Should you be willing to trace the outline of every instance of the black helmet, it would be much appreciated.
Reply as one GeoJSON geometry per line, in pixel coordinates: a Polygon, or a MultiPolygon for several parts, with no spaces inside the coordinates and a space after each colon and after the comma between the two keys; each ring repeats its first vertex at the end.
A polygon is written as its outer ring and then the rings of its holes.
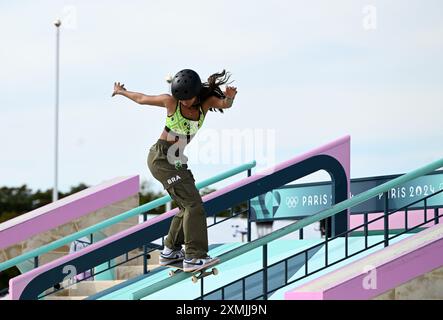
{"type": "Polygon", "coordinates": [[[173,77],[171,87],[171,92],[174,97],[179,100],[187,100],[197,96],[200,92],[202,85],[201,80],[199,76],[195,71],[189,69],[185,69],[180,71],[173,77]]]}

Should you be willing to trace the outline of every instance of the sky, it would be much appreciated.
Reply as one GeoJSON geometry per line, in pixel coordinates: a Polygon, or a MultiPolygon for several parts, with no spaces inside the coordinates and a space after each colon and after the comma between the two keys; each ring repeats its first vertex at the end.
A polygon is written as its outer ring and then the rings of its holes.
{"type": "MultiPolygon", "coordinates": [[[[408,172],[443,157],[443,2],[436,0],[419,1],[329,0],[296,1],[292,0],[190,1],[30,1],[0,1],[0,185],[12,187],[26,184],[34,190],[53,188],[54,178],[55,18],[62,19],[60,49],[59,188],[62,192],[82,182],[91,186],[119,176],[139,175],[141,181],[148,180],[154,189],[161,190],[161,184],[152,178],[146,164],[148,149],[158,140],[165,123],[166,109],[153,106],[142,106],[121,96],[111,98],[114,81],[122,82],[128,90],[154,95],[170,92],[165,77],[185,68],[195,69],[203,79],[224,69],[230,71],[238,92],[233,107],[224,113],[210,112],[188,150],[190,167],[197,182],[252,160],[257,160],[257,172],[346,135],[351,135],[351,177],[355,178],[408,172]]],[[[328,178],[323,172],[303,180],[323,180],[328,178]]],[[[239,179],[240,175],[213,186],[217,188],[239,179]]]]}

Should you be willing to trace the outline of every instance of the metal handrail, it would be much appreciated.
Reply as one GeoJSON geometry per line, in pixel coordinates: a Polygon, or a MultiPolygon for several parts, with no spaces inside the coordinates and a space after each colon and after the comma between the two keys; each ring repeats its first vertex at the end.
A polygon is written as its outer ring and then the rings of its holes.
{"type": "MultiPolygon", "coordinates": [[[[401,176],[357,195],[352,198],[341,202],[327,209],[301,220],[291,224],[261,238],[255,240],[223,254],[219,258],[221,263],[232,259],[260,247],[264,246],[273,241],[284,236],[307,226],[311,224],[330,217],[368,200],[397,186],[424,175],[443,167],[443,158],[401,176]]],[[[145,288],[139,290],[133,293],[132,299],[141,299],[149,295],[190,277],[192,275],[182,272],[173,277],[162,280],[145,288]]]]}
{"type": "MultiPolygon", "coordinates": [[[[252,277],[256,274],[263,272],[265,269],[269,269],[283,263],[285,264],[285,280],[284,284],[278,287],[274,287],[269,291],[267,292],[268,294],[275,291],[292,284],[298,281],[346,260],[368,250],[376,247],[384,243],[385,239],[370,245],[369,246],[367,240],[368,234],[365,234],[365,244],[364,248],[349,255],[348,248],[348,237],[352,232],[384,218],[384,215],[377,218],[366,222],[331,238],[327,240],[323,241],[283,259],[258,270],[254,272],[211,291],[202,295],[195,300],[203,299],[220,291],[224,296],[224,289],[235,284],[240,282],[245,283],[245,279],[252,277]],[[288,261],[302,255],[307,256],[309,252],[317,247],[323,246],[327,241],[330,242],[342,237],[345,236],[345,257],[331,262],[325,263],[325,265],[310,272],[308,272],[308,260],[305,261],[305,274],[288,282],[288,261]]],[[[409,228],[405,228],[405,230],[388,238],[390,240],[394,239],[404,234],[412,231],[434,221],[437,225],[437,218],[442,217],[443,215],[435,214],[433,218],[424,220],[424,222],[409,228]]],[[[406,209],[415,205],[415,204],[436,196],[443,192],[443,189],[420,199],[402,207],[402,210],[406,209]]],[[[399,211],[401,209],[394,209],[386,214],[390,216],[399,211]]],[[[263,294],[251,299],[253,300],[263,297],[263,294]]],[[[245,290],[245,286],[242,284],[242,290],[245,290]]],[[[243,297],[245,297],[245,292],[243,292],[243,297]]]]}
{"type": "MultiPolygon", "coordinates": [[[[98,231],[109,227],[131,217],[141,215],[150,210],[154,209],[172,200],[169,194],[140,206],[127,211],[117,216],[110,218],[99,223],[45,245],[39,248],[35,249],[13,258],[0,264],[0,271],[2,271],[17,265],[18,264],[37,257],[63,246],[78,239],[92,234],[98,231]]],[[[223,180],[256,166],[256,161],[254,161],[247,163],[197,183],[196,187],[198,190],[223,180]]]]}

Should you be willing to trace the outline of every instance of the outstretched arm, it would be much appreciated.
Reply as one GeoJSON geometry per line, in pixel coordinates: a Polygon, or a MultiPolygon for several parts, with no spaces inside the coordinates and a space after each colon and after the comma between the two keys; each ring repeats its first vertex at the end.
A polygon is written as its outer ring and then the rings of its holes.
{"type": "Polygon", "coordinates": [[[206,108],[214,108],[223,109],[230,108],[232,105],[235,97],[237,93],[237,89],[238,88],[234,87],[227,86],[225,92],[224,91],[225,97],[226,98],[222,99],[212,96],[206,100],[204,104],[206,108]]]}
{"type": "Polygon", "coordinates": [[[146,105],[158,106],[162,107],[166,107],[172,103],[173,103],[173,98],[170,94],[154,95],[156,96],[146,95],[141,93],[128,91],[124,88],[124,84],[118,82],[114,84],[114,91],[112,97],[116,95],[121,95],[126,97],[130,99],[139,104],[146,105]]]}

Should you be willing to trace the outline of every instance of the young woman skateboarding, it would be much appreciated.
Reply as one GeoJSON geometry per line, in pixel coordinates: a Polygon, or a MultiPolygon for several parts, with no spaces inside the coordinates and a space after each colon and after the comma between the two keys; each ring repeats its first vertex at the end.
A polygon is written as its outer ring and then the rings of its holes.
{"type": "Polygon", "coordinates": [[[184,155],[183,151],[201,127],[208,111],[222,110],[231,107],[237,92],[236,88],[227,85],[224,92],[219,88],[228,82],[229,76],[225,71],[211,75],[206,83],[202,83],[200,77],[194,70],[186,69],[179,71],[171,80],[171,94],[151,95],[127,91],[123,84],[115,83],[113,95],[123,95],[139,104],[157,106],[166,108],[167,114],[165,126],[157,142],[151,146],[147,160],[148,167],[153,176],[160,182],[171,197],[178,204],[180,211],[172,220],[164,248],[160,256],[160,265],[167,265],[182,260],[184,272],[190,272],[211,264],[214,259],[208,256],[208,243],[206,215],[199,192],[195,186],[195,180],[187,165],[188,158],[184,155]],[[186,250],[181,249],[183,244],[186,250]]]}

